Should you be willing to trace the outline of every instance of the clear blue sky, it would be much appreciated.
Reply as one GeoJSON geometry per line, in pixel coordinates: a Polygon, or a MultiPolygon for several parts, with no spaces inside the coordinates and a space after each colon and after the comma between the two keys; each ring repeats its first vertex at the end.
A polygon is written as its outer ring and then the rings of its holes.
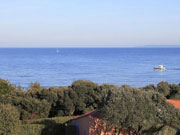
{"type": "Polygon", "coordinates": [[[109,47],[114,46],[119,47],[124,46],[159,45],[180,45],[180,0],[0,0],[0,47],[69,47],[67,46],[76,47],[109,47]]]}

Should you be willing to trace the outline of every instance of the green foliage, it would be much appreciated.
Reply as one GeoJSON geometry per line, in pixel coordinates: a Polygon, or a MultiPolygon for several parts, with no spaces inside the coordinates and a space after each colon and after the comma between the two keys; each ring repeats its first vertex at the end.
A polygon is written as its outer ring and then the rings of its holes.
{"type": "Polygon", "coordinates": [[[4,104],[10,104],[14,106],[19,110],[20,114],[20,118],[21,120],[37,118],[43,118],[48,116],[49,115],[50,107],[49,103],[45,100],[41,100],[41,101],[37,99],[23,95],[21,92],[20,96],[14,95],[2,95],[0,98],[0,102],[4,104]]]}
{"type": "Polygon", "coordinates": [[[156,134],[158,135],[178,135],[176,130],[175,129],[168,126],[164,126],[166,127],[162,127],[164,128],[156,134]]]}
{"type": "Polygon", "coordinates": [[[44,125],[38,124],[25,124],[27,125],[22,125],[21,128],[21,135],[42,135],[43,129],[46,127],[44,125]]]}
{"type": "Polygon", "coordinates": [[[46,100],[51,104],[55,104],[55,102],[56,102],[58,98],[57,91],[51,88],[50,89],[42,88],[36,89],[38,88],[34,89],[31,89],[27,91],[27,94],[33,98],[37,98],[37,99],[41,100],[45,99],[46,100]]]}
{"type": "Polygon", "coordinates": [[[155,88],[154,84],[150,84],[146,86],[142,89],[148,91],[152,90],[150,91],[156,91],[156,86],[155,88]]]}
{"type": "Polygon", "coordinates": [[[168,87],[170,87],[171,92],[169,96],[170,99],[173,99],[180,100],[180,85],[172,84],[168,87]]]}
{"type": "Polygon", "coordinates": [[[64,91],[63,105],[62,103],[63,109],[61,110],[64,110],[64,114],[65,116],[72,115],[73,115],[74,111],[75,111],[75,107],[73,102],[73,98],[72,100],[69,95],[69,91],[64,91]]]}
{"type": "Polygon", "coordinates": [[[18,132],[20,129],[19,113],[15,107],[13,107],[10,105],[9,104],[7,105],[0,104],[0,133],[3,135],[18,135],[19,132],[18,132]]]}
{"type": "MultiPolygon", "coordinates": [[[[105,84],[99,85],[90,81],[86,81],[80,80],[73,82],[71,86],[63,87],[55,87],[45,88],[41,87],[39,83],[31,83],[30,87],[27,91],[23,91],[22,86],[14,87],[7,81],[0,79],[0,104],[7,104],[0,108],[3,108],[7,111],[10,111],[4,108],[11,108],[10,105],[16,107],[20,114],[20,119],[25,123],[29,123],[22,126],[22,133],[29,135],[47,135],[64,134],[67,129],[64,124],[73,117],[66,117],[52,118],[50,117],[65,116],[69,116],[80,115],[89,111],[100,108],[102,112],[102,117],[105,122],[110,126],[115,126],[119,129],[125,129],[133,131],[134,134],[153,134],[154,132],[158,133],[170,133],[170,130],[164,130],[167,124],[174,126],[179,128],[180,122],[180,111],[176,109],[170,104],[166,102],[166,98],[175,99],[180,99],[180,85],[173,84],[169,84],[166,82],[160,82],[156,87],[152,84],[146,86],[142,88],[134,88],[127,85],[123,85],[120,87],[113,85],[105,84]],[[162,130],[166,132],[158,132],[162,130]]],[[[0,135],[7,132],[0,128],[0,135]]],[[[2,121],[6,120],[1,117],[2,121]]],[[[11,132],[8,129],[7,133],[11,132]]]]}
{"type": "MultiPolygon", "coordinates": [[[[24,133],[28,133],[24,135],[65,135],[66,133],[66,128],[67,128],[65,124],[67,122],[73,118],[74,117],[57,117],[55,118],[49,118],[33,120],[29,120],[29,122],[27,122],[31,124],[25,124],[23,127],[24,127],[24,133]],[[25,131],[26,130],[28,131],[25,131]]],[[[71,128],[73,128],[72,126],[71,128]]]]}
{"type": "Polygon", "coordinates": [[[43,118],[48,117],[49,111],[50,111],[50,107],[49,103],[45,100],[40,101],[36,99],[31,98],[23,99],[25,98],[21,99],[19,103],[18,104],[20,110],[22,115],[21,116],[22,119],[28,119],[39,118],[43,118]]]}
{"type": "Polygon", "coordinates": [[[60,90],[52,87],[48,89],[38,87],[40,88],[37,88],[37,86],[34,90],[34,88],[31,88],[31,89],[27,91],[27,95],[33,98],[33,99],[37,99],[41,101],[45,100],[46,101],[48,102],[51,108],[50,108],[48,116],[54,117],[56,115],[55,108],[56,110],[56,106],[58,99],[58,92],[59,94],[58,90],[60,90]]]}
{"type": "Polygon", "coordinates": [[[156,87],[152,84],[150,84],[140,89],[147,91],[156,91],[162,94],[168,99],[173,99],[180,100],[180,85],[174,84],[169,84],[166,82],[161,82],[157,84],[157,87],[156,87]]]}
{"type": "Polygon", "coordinates": [[[157,125],[167,125],[167,124],[176,126],[180,125],[179,116],[179,110],[176,110],[171,104],[167,103],[165,97],[162,96],[162,95],[152,91],[148,92],[133,88],[125,86],[122,87],[118,89],[120,90],[112,91],[111,90],[107,93],[109,93],[104,102],[104,106],[100,109],[102,114],[102,119],[106,122],[108,126],[112,127],[117,128],[120,130],[126,130],[124,129],[131,131],[135,135],[136,135],[148,132],[149,133],[151,128],[157,125]]]}
{"type": "Polygon", "coordinates": [[[13,89],[12,85],[7,81],[2,79],[0,79],[0,95],[5,94],[6,94],[10,93],[13,89]]]}
{"type": "Polygon", "coordinates": [[[63,124],[56,123],[53,121],[46,120],[46,121],[43,122],[45,123],[37,124],[30,124],[22,125],[21,128],[21,133],[17,135],[76,135],[76,128],[73,126],[66,126],[63,124]]]}
{"type": "Polygon", "coordinates": [[[163,94],[164,96],[168,96],[170,94],[170,90],[168,82],[163,82],[163,81],[157,84],[157,90],[158,92],[163,94]]]}
{"type": "Polygon", "coordinates": [[[71,98],[74,97],[76,98],[74,98],[75,110],[75,114],[81,114],[93,109],[97,108],[97,107],[101,100],[101,95],[100,97],[101,92],[99,88],[98,84],[94,83],[90,81],[87,81],[79,80],[72,83],[72,87],[73,91],[71,91],[71,98]]]}
{"type": "Polygon", "coordinates": [[[55,123],[64,124],[74,118],[74,116],[66,116],[64,117],[58,117],[48,118],[44,118],[38,119],[30,120],[27,122],[32,124],[35,123],[45,123],[45,121],[55,121],[55,123]]]}
{"type": "Polygon", "coordinates": [[[30,83],[30,89],[40,89],[41,88],[40,83],[36,82],[34,83],[30,83]]]}
{"type": "Polygon", "coordinates": [[[105,105],[111,96],[113,91],[114,93],[118,91],[119,91],[119,87],[118,87],[114,85],[104,84],[100,86],[101,94],[101,101],[98,105],[98,108],[102,108],[100,107],[104,106],[104,103],[105,105]]]}

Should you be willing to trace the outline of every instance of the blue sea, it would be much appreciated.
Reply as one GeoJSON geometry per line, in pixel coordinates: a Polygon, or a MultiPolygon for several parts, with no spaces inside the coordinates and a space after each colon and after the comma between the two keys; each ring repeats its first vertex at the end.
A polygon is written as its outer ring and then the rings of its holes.
{"type": "Polygon", "coordinates": [[[141,87],[151,83],[156,84],[161,81],[166,81],[170,83],[180,83],[180,48],[59,48],[59,53],[56,52],[56,48],[0,48],[0,78],[7,79],[14,84],[20,85],[26,88],[29,87],[29,82],[39,82],[43,87],[58,86],[64,86],[71,85],[72,82],[76,80],[90,80],[99,84],[105,83],[114,84],[119,86],[123,84],[127,84],[136,87],[141,87]],[[167,70],[162,71],[154,70],[153,67],[158,65],[163,64],[167,70]]]}

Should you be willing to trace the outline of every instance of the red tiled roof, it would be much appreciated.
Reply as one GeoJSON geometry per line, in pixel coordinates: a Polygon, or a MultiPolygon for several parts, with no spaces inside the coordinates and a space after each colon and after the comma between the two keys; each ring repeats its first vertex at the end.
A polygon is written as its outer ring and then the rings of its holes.
{"type": "Polygon", "coordinates": [[[174,105],[174,107],[178,108],[179,110],[180,108],[180,100],[175,100],[169,99],[166,101],[174,105]]]}

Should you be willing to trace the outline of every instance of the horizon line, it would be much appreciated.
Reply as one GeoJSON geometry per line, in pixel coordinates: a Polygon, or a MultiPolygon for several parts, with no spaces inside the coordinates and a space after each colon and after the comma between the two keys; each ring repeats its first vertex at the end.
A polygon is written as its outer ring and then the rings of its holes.
{"type": "Polygon", "coordinates": [[[34,46],[26,46],[28,47],[21,46],[13,47],[15,46],[10,46],[6,47],[4,46],[0,47],[1,48],[180,48],[180,45],[140,45],[138,46],[50,46],[52,47],[48,46],[36,46],[38,47],[34,46]]]}

